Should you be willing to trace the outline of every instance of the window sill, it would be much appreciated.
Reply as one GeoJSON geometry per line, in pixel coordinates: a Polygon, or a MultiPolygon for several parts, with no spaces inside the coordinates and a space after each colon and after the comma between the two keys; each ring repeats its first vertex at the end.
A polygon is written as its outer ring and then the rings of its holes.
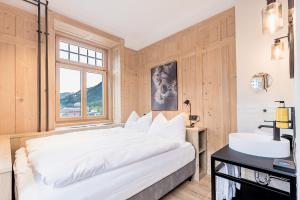
{"type": "Polygon", "coordinates": [[[124,125],[121,123],[117,123],[110,121],[106,121],[108,122],[94,123],[81,123],[67,124],[61,125],[55,129],[55,133],[64,133],[81,131],[90,130],[100,129],[104,129],[117,127],[121,127],[124,125]]]}
{"type": "Polygon", "coordinates": [[[57,120],[56,122],[56,126],[57,128],[64,127],[73,126],[86,125],[97,124],[114,123],[113,121],[105,118],[96,119],[98,118],[94,119],[89,119],[85,120],[77,119],[73,119],[67,120],[69,119],[61,120],[57,120]]]}

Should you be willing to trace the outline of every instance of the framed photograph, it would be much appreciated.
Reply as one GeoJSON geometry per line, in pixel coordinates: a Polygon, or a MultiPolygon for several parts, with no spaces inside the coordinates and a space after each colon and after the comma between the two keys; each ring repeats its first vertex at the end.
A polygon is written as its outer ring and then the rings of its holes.
{"type": "Polygon", "coordinates": [[[177,80],[177,63],[178,62],[175,61],[168,63],[151,69],[151,107],[153,111],[177,111],[178,109],[178,103],[177,80]]]}

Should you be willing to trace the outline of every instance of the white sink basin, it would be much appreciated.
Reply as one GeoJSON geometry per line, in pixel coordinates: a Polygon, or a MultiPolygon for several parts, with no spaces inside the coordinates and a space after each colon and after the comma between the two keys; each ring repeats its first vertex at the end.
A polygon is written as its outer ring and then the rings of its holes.
{"type": "Polygon", "coordinates": [[[239,152],[255,156],[265,157],[272,158],[282,158],[289,157],[290,155],[290,144],[288,140],[281,137],[281,141],[275,141],[273,140],[273,136],[269,135],[253,133],[231,133],[229,136],[229,146],[230,148],[239,152]]]}

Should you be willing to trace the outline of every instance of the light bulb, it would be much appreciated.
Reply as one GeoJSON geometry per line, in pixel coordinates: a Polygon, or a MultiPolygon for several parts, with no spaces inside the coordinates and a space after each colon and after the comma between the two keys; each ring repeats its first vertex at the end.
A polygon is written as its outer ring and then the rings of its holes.
{"type": "Polygon", "coordinates": [[[272,45],[272,54],[271,59],[274,60],[278,60],[283,59],[284,55],[283,57],[284,50],[284,46],[283,41],[282,43],[279,39],[278,41],[274,41],[276,42],[272,45]]]}
{"type": "Polygon", "coordinates": [[[270,13],[267,19],[267,23],[268,27],[270,33],[274,33],[276,30],[276,15],[274,13],[270,13]]]}

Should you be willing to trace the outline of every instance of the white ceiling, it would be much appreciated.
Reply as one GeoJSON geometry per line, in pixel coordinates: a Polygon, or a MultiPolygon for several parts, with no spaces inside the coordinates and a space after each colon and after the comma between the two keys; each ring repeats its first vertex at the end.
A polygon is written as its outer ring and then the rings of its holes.
{"type": "MultiPolygon", "coordinates": [[[[83,0],[49,0],[49,8],[59,13],[110,33],[125,39],[125,46],[137,50],[145,47],[166,37],[205,19],[231,7],[233,7],[236,0],[83,0]]],[[[9,4],[34,12],[33,8],[21,0],[0,0],[2,2],[9,4]]]]}

